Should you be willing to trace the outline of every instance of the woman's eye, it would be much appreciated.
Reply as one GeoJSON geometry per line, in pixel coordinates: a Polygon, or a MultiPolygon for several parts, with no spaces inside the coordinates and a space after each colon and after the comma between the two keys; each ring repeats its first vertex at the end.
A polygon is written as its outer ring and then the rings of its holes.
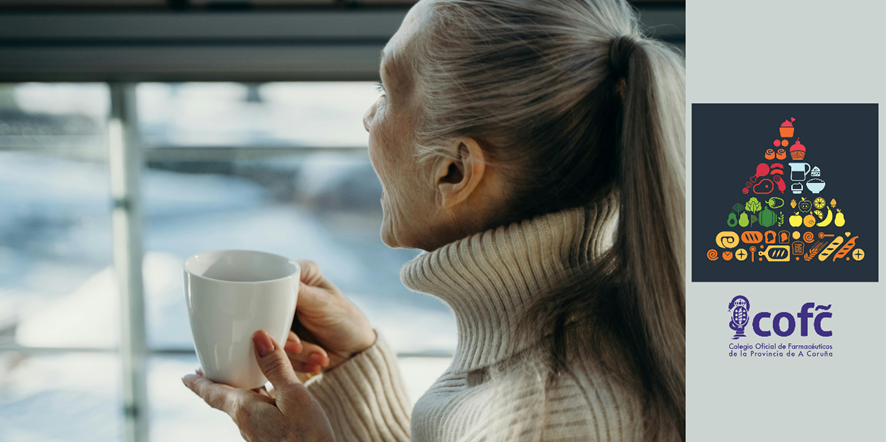
{"type": "Polygon", "coordinates": [[[379,82],[380,83],[376,83],[376,87],[377,91],[383,95],[385,94],[385,90],[383,84],[379,82]]]}

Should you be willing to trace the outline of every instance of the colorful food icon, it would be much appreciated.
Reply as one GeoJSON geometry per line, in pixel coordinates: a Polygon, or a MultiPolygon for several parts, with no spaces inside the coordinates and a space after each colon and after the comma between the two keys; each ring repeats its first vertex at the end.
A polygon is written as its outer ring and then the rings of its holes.
{"type": "Polygon", "coordinates": [[[825,200],[821,197],[816,197],[813,202],[813,206],[817,209],[824,209],[827,204],[825,200]]]}
{"type": "Polygon", "coordinates": [[[845,223],[845,217],[843,213],[842,214],[841,209],[836,209],[838,213],[837,214],[834,220],[834,225],[837,227],[842,227],[845,223]]]}
{"type": "Polygon", "coordinates": [[[759,253],[760,256],[770,262],[786,262],[790,261],[790,253],[789,246],[785,245],[770,245],[765,248],[765,250],[761,250],[759,253]]]}
{"type": "MultiPolygon", "coordinates": [[[[782,160],[786,159],[787,155],[786,151],[783,149],[778,149],[776,153],[776,159],[782,160]]],[[[787,140],[783,140],[783,144],[782,144],[785,148],[787,145],[787,140]]]]}
{"type": "Polygon", "coordinates": [[[746,231],[741,234],[741,239],[743,243],[750,244],[757,244],[763,241],[764,237],[762,233],[758,231],[746,231]]]}
{"type": "Polygon", "coordinates": [[[800,202],[798,204],[798,208],[800,212],[809,212],[812,208],[812,203],[804,198],[801,198],[800,202]]]}
{"type": "Polygon", "coordinates": [[[754,175],[749,178],[752,183],[756,183],[757,178],[763,177],[769,174],[770,168],[767,163],[759,163],[757,167],[754,175]]]}
{"type": "Polygon", "coordinates": [[[759,195],[763,195],[771,193],[775,189],[774,184],[772,180],[768,178],[762,178],[753,188],[753,192],[759,195]]]}
{"type": "Polygon", "coordinates": [[[855,245],[855,241],[859,236],[854,236],[847,241],[834,255],[833,261],[835,262],[837,259],[841,259],[845,257],[855,245]]]}
{"type": "Polygon", "coordinates": [[[808,231],[803,234],[803,240],[807,243],[812,244],[815,240],[815,235],[811,232],[808,231]]]}
{"type": "Polygon", "coordinates": [[[790,242],[790,234],[787,230],[783,230],[778,233],[779,243],[784,244],[786,244],[790,242]]]}
{"type": "Polygon", "coordinates": [[[775,184],[779,191],[783,194],[786,188],[786,185],[781,175],[773,173],[773,177],[772,179],[775,183],[775,184]]]}
{"type": "Polygon", "coordinates": [[[716,241],[717,247],[724,248],[735,248],[739,243],[739,236],[736,232],[730,231],[723,231],[717,234],[716,241]]]}
{"type": "Polygon", "coordinates": [[[804,181],[806,178],[806,176],[810,170],[810,167],[808,163],[800,162],[790,162],[789,165],[791,169],[790,176],[792,181],[804,181]]]}
{"type": "Polygon", "coordinates": [[[789,219],[789,224],[793,227],[798,227],[803,224],[803,220],[802,216],[800,216],[799,212],[795,212],[795,214],[790,216],[789,219]]]}
{"type": "Polygon", "coordinates": [[[770,208],[774,209],[783,207],[784,203],[784,199],[777,197],[772,197],[767,200],[767,204],[768,204],[770,208]]]}
{"type": "Polygon", "coordinates": [[[771,230],[768,230],[764,232],[764,242],[767,244],[775,244],[777,241],[777,236],[776,232],[771,230]]]}
{"type": "Polygon", "coordinates": [[[776,224],[778,220],[778,215],[767,206],[763,208],[758,217],[759,224],[763,227],[770,227],[776,224]]]}
{"type": "Polygon", "coordinates": [[[722,258],[726,261],[730,261],[733,257],[733,252],[729,251],[724,251],[722,254],[722,258]]]}
{"type": "MultiPolygon", "coordinates": [[[[818,227],[825,227],[831,224],[831,223],[833,219],[833,212],[829,209],[831,208],[826,208],[827,214],[824,218],[824,219],[815,225],[818,227]]],[[[817,215],[822,214],[821,210],[817,210],[815,211],[817,215]]]]}
{"type": "MultiPolygon", "coordinates": [[[[768,160],[771,160],[775,158],[775,151],[771,148],[766,150],[764,154],[764,158],[768,160]]],[[[776,146],[780,144],[776,139],[776,146]]]]}
{"type": "Polygon", "coordinates": [[[813,246],[812,246],[806,254],[804,254],[804,261],[811,261],[828,243],[828,241],[820,241],[813,246]]]}
{"type": "Polygon", "coordinates": [[[713,249],[710,249],[707,253],[707,258],[712,261],[716,261],[718,258],[718,254],[717,250],[713,249]]]}
{"type": "Polygon", "coordinates": [[[813,194],[817,194],[821,192],[825,187],[825,181],[819,178],[811,178],[806,182],[806,186],[813,194]]]}
{"type": "Polygon", "coordinates": [[[779,129],[780,131],[780,136],[783,138],[788,138],[793,137],[794,132],[794,128],[792,123],[796,119],[792,117],[790,121],[786,120],[782,123],[779,129]]]}
{"type": "Polygon", "coordinates": [[[747,258],[748,254],[746,250],[742,248],[738,248],[734,253],[735,257],[738,261],[743,261],[747,258]]]}
{"type": "Polygon", "coordinates": [[[852,258],[856,261],[860,261],[864,258],[865,254],[863,250],[859,248],[856,248],[852,253],[852,258]]]}
{"type": "Polygon", "coordinates": [[[815,217],[811,214],[807,214],[803,219],[803,225],[809,228],[813,227],[816,223],[815,217]]]}
{"type": "Polygon", "coordinates": [[[803,242],[797,241],[793,243],[792,243],[791,247],[792,249],[792,253],[795,255],[803,255],[804,253],[804,249],[805,245],[803,242]]]}
{"type": "MultiPolygon", "coordinates": [[[[787,139],[782,139],[781,142],[782,147],[787,147],[789,143],[787,139]]],[[[782,149],[778,149],[780,150],[784,156],[784,153],[782,149]]],[[[784,157],[780,158],[778,159],[784,159],[784,157]]]]}
{"type": "Polygon", "coordinates": [[[842,236],[836,236],[830,243],[827,247],[818,254],[818,259],[823,262],[834,252],[837,250],[837,249],[844,241],[842,236]]]}
{"type": "Polygon", "coordinates": [[[818,166],[814,166],[811,171],[810,174],[812,177],[818,177],[821,175],[821,171],[819,167],[818,166]]]}
{"type": "Polygon", "coordinates": [[[799,137],[795,142],[790,148],[790,154],[792,159],[797,161],[805,159],[806,151],[806,147],[800,143],[799,137]]]}

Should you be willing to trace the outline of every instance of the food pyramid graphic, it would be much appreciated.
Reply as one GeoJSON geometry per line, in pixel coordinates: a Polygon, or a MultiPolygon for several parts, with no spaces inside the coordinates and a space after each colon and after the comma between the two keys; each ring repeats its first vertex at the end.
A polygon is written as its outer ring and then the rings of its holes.
{"type": "Polygon", "coordinates": [[[815,147],[801,143],[794,123],[798,119],[791,117],[778,126],[778,136],[771,147],[762,151],[762,160],[736,196],[735,203],[726,217],[723,229],[715,238],[715,247],[707,251],[707,258],[712,261],[761,263],[780,262],[850,262],[864,260],[865,252],[860,248],[859,235],[852,235],[846,222],[846,216],[834,196],[826,195],[826,169],[806,162],[814,159],[815,147]]]}

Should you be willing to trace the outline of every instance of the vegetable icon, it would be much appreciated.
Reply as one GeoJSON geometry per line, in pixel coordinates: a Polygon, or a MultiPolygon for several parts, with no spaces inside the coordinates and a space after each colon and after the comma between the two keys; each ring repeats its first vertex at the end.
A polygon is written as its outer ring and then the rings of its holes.
{"type": "Polygon", "coordinates": [[[770,208],[774,209],[782,207],[784,204],[784,200],[778,197],[771,197],[767,202],[770,208]]]}
{"type": "Polygon", "coordinates": [[[759,220],[760,225],[764,227],[769,227],[775,225],[777,222],[777,216],[775,212],[769,209],[769,207],[765,207],[760,213],[759,220]]]}
{"type": "Polygon", "coordinates": [[[756,197],[751,197],[747,203],[745,205],[745,210],[754,213],[758,212],[762,210],[762,206],[760,202],[758,201],[756,197]]]}
{"type": "Polygon", "coordinates": [[[730,213],[727,219],[727,225],[730,227],[734,227],[738,225],[738,221],[737,214],[740,213],[744,210],[744,206],[740,203],[736,203],[736,204],[732,206],[732,211],[735,213],[730,213]]]}
{"type": "Polygon", "coordinates": [[[730,227],[734,227],[739,224],[738,223],[738,222],[735,212],[730,212],[730,213],[727,219],[727,225],[730,227]]]}
{"type": "Polygon", "coordinates": [[[739,218],[739,220],[738,224],[742,227],[747,227],[749,224],[749,218],[747,213],[746,212],[742,212],[739,218]]]}

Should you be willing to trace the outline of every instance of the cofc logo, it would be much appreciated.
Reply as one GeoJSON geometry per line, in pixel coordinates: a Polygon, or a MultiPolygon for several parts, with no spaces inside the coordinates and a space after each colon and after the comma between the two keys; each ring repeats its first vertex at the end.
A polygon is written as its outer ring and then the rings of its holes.
{"type": "Polygon", "coordinates": [[[812,320],[812,328],[817,335],[824,337],[832,337],[833,331],[823,329],[822,321],[832,317],[831,305],[817,305],[811,301],[802,305],[800,311],[796,313],[796,321],[793,313],[785,312],[776,313],[773,317],[771,312],[758,312],[751,320],[749,299],[740,295],[733,298],[728,305],[731,316],[729,324],[730,329],[734,331],[733,340],[745,337],[745,327],[750,323],[755,334],[762,337],[770,337],[773,332],[777,335],[783,337],[791,336],[795,331],[799,322],[800,336],[809,336],[809,321],[812,320]]]}

